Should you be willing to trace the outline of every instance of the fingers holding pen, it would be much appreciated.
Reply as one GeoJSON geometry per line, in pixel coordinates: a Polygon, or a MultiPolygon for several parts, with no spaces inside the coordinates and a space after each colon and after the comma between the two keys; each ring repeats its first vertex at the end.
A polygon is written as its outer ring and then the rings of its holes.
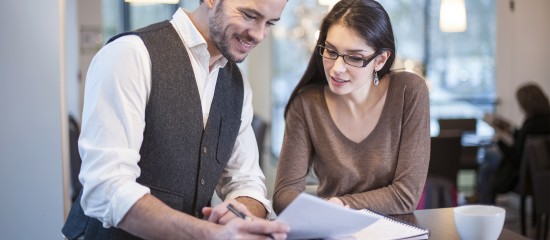
{"type": "Polygon", "coordinates": [[[239,238],[248,239],[286,239],[288,233],[290,229],[286,224],[278,222],[269,221],[261,219],[257,219],[249,221],[242,219],[234,219],[224,226],[230,231],[234,231],[239,238]]]}
{"type": "Polygon", "coordinates": [[[289,226],[283,223],[279,222],[272,221],[268,221],[261,219],[257,219],[259,220],[250,221],[246,223],[247,227],[246,231],[254,234],[258,234],[263,235],[263,237],[267,236],[271,239],[286,239],[287,235],[290,230],[289,226]]]}
{"type": "Polygon", "coordinates": [[[234,207],[239,211],[253,219],[255,218],[248,210],[245,205],[233,199],[225,201],[218,205],[214,207],[206,207],[202,209],[202,211],[206,219],[211,222],[224,225],[230,221],[236,218],[240,218],[242,217],[232,213],[227,207],[230,203],[234,207]]]}
{"type": "Polygon", "coordinates": [[[246,239],[286,239],[289,229],[288,225],[278,222],[269,221],[256,217],[249,211],[245,205],[233,199],[224,201],[224,202],[212,208],[203,208],[203,213],[210,223],[211,222],[223,225],[219,234],[216,238],[225,239],[231,238],[246,239]]]}

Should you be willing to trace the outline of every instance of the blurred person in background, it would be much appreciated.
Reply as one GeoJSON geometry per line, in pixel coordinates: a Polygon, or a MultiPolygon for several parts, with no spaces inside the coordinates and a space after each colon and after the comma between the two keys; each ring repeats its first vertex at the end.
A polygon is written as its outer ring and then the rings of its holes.
{"type": "Polygon", "coordinates": [[[514,127],[509,121],[494,115],[487,114],[484,119],[488,124],[494,128],[496,144],[487,149],[483,162],[479,168],[477,188],[478,196],[470,201],[486,204],[495,204],[495,200],[496,194],[502,193],[506,193],[515,189],[519,179],[521,161],[526,140],[529,135],[546,134],[550,134],[550,107],[549,100],[547,96],[540,87],[532,83],[528,83],[518,88],[516,92],[516,99],[524,115],[524,119],[522,125],[519,129],[514,127]]]}

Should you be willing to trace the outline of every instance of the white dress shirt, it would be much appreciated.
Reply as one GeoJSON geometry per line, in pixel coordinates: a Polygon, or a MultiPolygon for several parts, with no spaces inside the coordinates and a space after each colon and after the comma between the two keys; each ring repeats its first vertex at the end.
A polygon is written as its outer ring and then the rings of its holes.
{"type": "MultiPolygon", "coordinates": [[[[83,161],[79,178],[83,185],[83,193],[81,204],[86,215],[99,219],[104,227],[117,226],[129,210],[141,197],[150,192],[149,188],[135,182],[140,175],[138,163],[140,159],[139,151],[142,143],[145,124],[145,109],[151,89],[151,64],[148,52],[142,40],[134,35],[121,37],[105,46],[98,52],[92,61],[86,78],[82,130],[79,140],[79,149],[83,161]]],[[[255,136],[251,126],[253,111],[251,102],[252,94],[248,81],[244,79],[244,100],[241,118],[242,123],[230,158],[215,190],[221,199],[248,196],[261,202],[271,215],[271,204],[266,197],[265,178],[258,164],[258,151],[255,136]]],[[[223,57],[215,63],[213,69],[209,71],[209,54],[205,40],[194,26],[183,9],[178,9],[170,23],[175,27],[189,54],[201,100],[204,123],[206,125],[219,71],[228,61],[223,57]]]]}

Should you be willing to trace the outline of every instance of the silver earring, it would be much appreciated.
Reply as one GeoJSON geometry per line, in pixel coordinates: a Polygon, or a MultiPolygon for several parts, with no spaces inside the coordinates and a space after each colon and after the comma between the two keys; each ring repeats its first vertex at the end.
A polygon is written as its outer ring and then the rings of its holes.
{"type": "Polygon", "coordinates": [[[379,84],[379,79],[377,73],[377,71],[374,71],[374,81],[373,79],[374,86],[378,86],[379,84]]]}

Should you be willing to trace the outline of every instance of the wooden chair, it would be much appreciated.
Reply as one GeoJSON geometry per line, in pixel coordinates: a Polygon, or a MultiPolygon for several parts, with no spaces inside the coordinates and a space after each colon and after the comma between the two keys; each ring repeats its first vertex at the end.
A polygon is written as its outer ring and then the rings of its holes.
{"type": "MultiPolygon", "coordinates": [[[[549,224],[548,218],[550,217],[550,139],[550,135],[539,135],[537,136],[530,136],[526,142],[522,161],[527,163],[530,173],[530,178],[532,185],[534,209],[533,214],[536,221],[536,239],[547,239],[549,224]]],[[[522,225],[525,224],[523,220],[522,225]]],[[[521,227],[525,228],[524,225],[521,227]]]]}
{"type": "Polygon", "coordinates": [[[438,122],[440,130],[440,136],[449,135],[446,133],[450,132],[455,133],[457,130],[461,136],[464,132],[476,132],[477,128],[477,120],[474,118],[464,118],[462,119],[438,119],[438,122]]]}
{"type": "Polygon", "coordinates": [[[78,140],[80,133],[80,129],[79,125],[76,120],[73,116],[69,116],[69,135],[70,157],[70,163],[71,185],[71,198],[72,202],[74,202],[82,188],[82,184],[80,182],[78,177],[81,167],[82,160],[79,154],[78,145],[78,140]]]}
{"type": "MultiPolygon", "coordinates": [[[[458,135],[461,136],[465,133],[470,132],[475,133],[477,130],[477,120],[473,118],[464,118],[462,119],[438,119],[440,129],[439,136],[454,136],[458,135]]],[[[478,166],[477,159],[479,147],[477,146],[462,146],[460,154],[460,169],[468,169],[477,170],[478,166]]]]}
{"type": "Polygon", "coordinates": [[[536,235],[536,239],[547,239],[549,226],[550,210],[550,185],[547,183],[550,183],[550,170],[545,170],[533,175],[534,186],[534,192],[535,196],[534,201],[536,211],[535,214],[537,225],[536,235]]]}
{"type": "Polygon", "coordinates": [[[439,136],[431,138],[430,160],[427,179],[421,200],[418,208],[423,209],[449,207],[453,207],[457,205],[457,191],[456,189],[461,147],[461,136],[439,136]]]}
{"type": "MultiPolygon", "coordinates": [[[[527,236],[526,224],[527,198],[529,197],[533,197],[533,203],[535,200],[534,193],[533,170],[531,166],[530,167],[532,161],[536,161],[536,154],[540,155],[544,153],[537,152],[538,145],[543,143],[538,143],[538,139],[546,137],[550,137],[550,135],[530,135],[526,139],[519,171],[518,181],[517,185],[513,191],[519,195],[520,199],[520,207],[519,211],[520,225],[521,235],[527,236]]],[[[533,227],[536,224],[537,220],[535,213],[537,210],[536,204],[532,204],[531,212],[533,213],[532,218],[532,223],[533,227]]]]}
{"type": "MultiPolygon", "coordinates": [[[[519,195],[520,201],[519,217],[520,219],[520,230],[522,235],[527,236],[526,225],[526,206],[527,198],[533,196],[533,186],[532,181],[531,170],[529,166],[531,155],[528,149],[529,148],[524,148],[522,159],[520,166],[517,186],[515,188],[513,191],[519,195]]],[[[531,209],[534,214],[536,206],[535,205],[533,204],[531,209]]],[[[533,214],[532,221],[534,225],[536,219],[533,214]]],[[[529,142],[529,138],[526,142],[526,147],[529,142]]]]}
{"type": "Polygon", "coordinates": [[[436,137],[431,137],[430,161],[429,166],[428,172],[428,176],[435,177],[440,177],[446,179],[454,185],[456,186],[457,182],[457,175],[458,175],[461,146],[461,140],[460,136],[438,136],[436,137]]]}
{"type": "Polygon", "coordinates": [[[263,168],[262,164],[263,156],[263,152],[266,134],[268,125],[264,120],[259,117],[255,115],[254,114],[253,119],[251,124],[254,132],[257,143],[259,156],[259,163],[261,168],[263,168]]]}

